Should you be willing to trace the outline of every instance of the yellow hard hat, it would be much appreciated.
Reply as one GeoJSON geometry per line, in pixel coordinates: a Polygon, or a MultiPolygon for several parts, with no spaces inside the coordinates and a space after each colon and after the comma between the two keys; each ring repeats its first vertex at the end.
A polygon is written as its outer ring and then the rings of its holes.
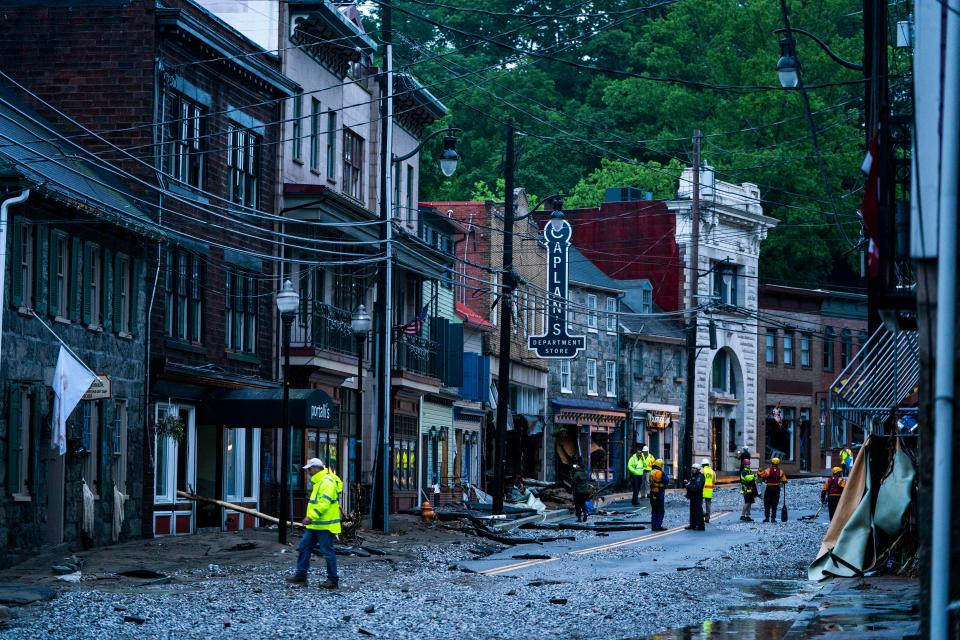
{"type": "Polygon", "coordinates": [[[775,457],[771,459],[771,463],[775,465],[779,464],[780,463],[780,459],[777,457],[775,457]]]}
{"type": "Polygon", "coordinates": [[[664,461],[663,460],[658,458],[654,461],[653,466],[658,467],[662,467],[664,463],[664,461]]]}
{"type": "Polygon", "coordinates": [[[832,473],[835,474],[840,474],[842,470],[839,466],[834,466],[832,469],[832,473]]]}

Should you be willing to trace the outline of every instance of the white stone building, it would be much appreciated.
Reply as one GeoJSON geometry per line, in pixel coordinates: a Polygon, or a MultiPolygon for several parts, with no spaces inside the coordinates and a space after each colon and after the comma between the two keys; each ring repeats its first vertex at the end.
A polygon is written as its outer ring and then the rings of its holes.
{"type": "Polygon", "coordinates": [[[699,312],[697,341],[698,351],[695,374],[693,455],[696,462],[703,458],[710,458],[716,471],[731,473],[737,470],[736,452],[745,445],[757,459],[757,428],[763,422],[758,413],[757,317],[758,301],[758,260],[761,242],[778,221],[763,214],[758,186],[750,183],[734,184],[718,181],[711,167],[701,170],[700,220],[698,265],[692,264],[692,168],[685,169],[680,180],[677,199],[666,204],[676,215],[676,237],[684,267],[682,306],[691,306],[692,282],[696,282],[699,305],[710,307],[699,312]],[[717,348],[711,350],[709,324],[711,318],[716,328],[717,348]]]}

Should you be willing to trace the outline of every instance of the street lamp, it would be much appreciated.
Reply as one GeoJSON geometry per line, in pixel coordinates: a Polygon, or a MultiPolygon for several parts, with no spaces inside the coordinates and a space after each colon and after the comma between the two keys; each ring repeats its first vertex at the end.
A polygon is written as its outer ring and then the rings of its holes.
{"type": "Polygon", "coordinates": [[[277,295],[276,302],[285,332],[283,337],[284,353],[283,388],[280,463],[280,500],[278,538],[279,544],[287,544],[287,523],[290,517],[289,504],[289,484],[291,427],[289,417],[290,357],[290,347],[292,323],[300,304],[299,294],[295,291],[289,279],[283,283],[281,290],[277,295]]]}
{"type": "Polygon", "coordinates": [[[419,153],[428,141],[442,133],[446,134],[444,137],[444,147],[439,160],[440,169],[444,176],[449,177],[455,173],[459,159],[459,155],[456,149],[457,138],[454,132],[458,132],[463,131],[459,128],[448,127],[447,129],[440,129],[431,133],[427,136],[410,152],[402,156],[394,156],[392,161],[396,164],[404,161],[419,153]]]}
{"type": "Polygon", "coordinates": [[[777,63],[776,68],[780,84],[784,88],[796,88],[799,82],[798,65],[798,61],[795,54],[795,44],[793,40],[789,38],[780,39],[781,55],[777,63]]]}
{"type": "Polygon", "coordinates": [[[362,414],[363,406],[362,402],[363,386],[363,348],[367,335],[371,328],[371,317],[362,303],[353,312],[351,318],[351,327],[357,343],[358,371],[357,369],[357,398],[355,432],[357,438],[362,440],[362,414]]]}

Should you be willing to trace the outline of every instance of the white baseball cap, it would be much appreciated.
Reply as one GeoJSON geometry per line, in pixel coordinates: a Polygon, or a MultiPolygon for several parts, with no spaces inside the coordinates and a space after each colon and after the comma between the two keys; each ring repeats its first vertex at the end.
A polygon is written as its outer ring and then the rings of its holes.
{"type": "Polygon", "coordinates": [[[307,461],[306,465],[302,467],[305,470],[309,469],[312,467],[316,467],[325,468],[324,462],[318,458],[312,458],[307,461]]]}

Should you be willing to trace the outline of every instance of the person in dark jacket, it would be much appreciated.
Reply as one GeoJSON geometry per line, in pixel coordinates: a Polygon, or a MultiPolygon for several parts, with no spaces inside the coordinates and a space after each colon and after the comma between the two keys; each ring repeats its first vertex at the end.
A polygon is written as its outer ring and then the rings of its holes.
{"type": "Polygon", "coordinates": [[[653,465],[653,469],[650,476],[650,494],[649,498],[651,506],[651,531],[665,531],[663,524],[665,512],[665,493],[669,480],[663,470],[664,462],[662,459],[656,459],[653,465]]]}
{"type": "Polygon", "coordinates": [[[577,522],[587,522],[587,510],[586,503],[592,492],[592,487],[587,473],[580,464],[575,464],[573,467],[572,486],[577,522]]]}
{"type": "Polygon", "coordinates": [[[764,496],[764,522],[777,523],[776,510],[780,499],[781,491],[781,487],[785,485],[788,480],[786,475],[779,466],[780,459],[774,456],[771,460],[771,466],[767,469],[760,471],[758,475],[762,478],[765,483],[764,496]]]}
{"type": "Polygon", "coordinates": [[[743,497],[743,506],[740,521],[753,522],[751,515],[752,507],[758,494],[758,490],[756,482],[756,476],[750,465],[750,458],[745,458],[741,460],[740,475],[740,492],[743,497]]]}
{"type": "Polygon", "coordinates": [[[704,477],[701,472],[701,466],[695,463],[692,468],[693,474],[686,486],[686,496],[690,503],[689,508],[690,523],[685,529],[704,531],[705,527],[703,508],[703,497],[704,477]]]}
{"type": "Polygon", "coordinates": [[[842,477],[842,468],[836,465],[832,470],[833,476],[826,481],[823,485],[821,495],[821,502],[828,505],[829,518],[832,520],[838,504],[846,485],[846,483],[842,477]]]}

